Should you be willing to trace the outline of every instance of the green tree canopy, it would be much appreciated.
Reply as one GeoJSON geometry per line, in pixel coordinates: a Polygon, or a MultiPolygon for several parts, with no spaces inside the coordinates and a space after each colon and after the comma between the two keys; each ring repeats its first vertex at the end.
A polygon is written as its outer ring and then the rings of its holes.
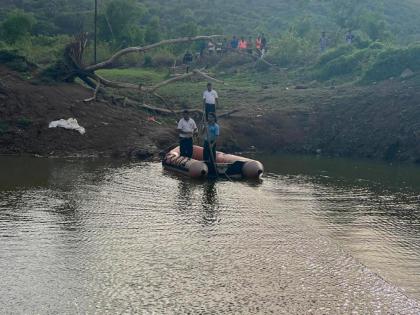
{"type": "Polygon", "coordinates": [[[28,36],[31,32],[34,25],[35,25],[36,21],[32,14],[27,13],[22,10],[17,9],[10,12],[7,16],[5,20],[1,25],[1,33],[2,37],[6,42],[11,44],[16,42],[24,37],[28,36]]]}
{"type": "Polygon", "coordinates": [[[140,27],[140,21],[146,10],[135,0],[112,0],[106,4],[104,11],[101,14],[99,18],[99,30],[100,38],[107,41],[112,42],[117,46],[135,43],[140,45],[143,41],[143,32],[140,27]]]}

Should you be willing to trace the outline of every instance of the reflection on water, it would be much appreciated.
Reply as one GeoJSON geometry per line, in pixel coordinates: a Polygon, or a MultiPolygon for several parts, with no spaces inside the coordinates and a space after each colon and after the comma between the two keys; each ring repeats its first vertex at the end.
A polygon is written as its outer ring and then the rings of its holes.
{"type": "Polygon", "coordinates": [[[218,214],[218,202],[217,195],[216,182],[212,181],[213,182],[208,182],[204,184],[202,207],[203,209],[203,217],[204,223],[209,225],[213,224],[217,222],[218,214]]]}
{"type": "Polygon", "coordinates": [[[0,299],[1,313],[155,313],[162,314],[185,313],[244,313],[327,314],[360,313],[416,314],[420,312],[416,299],[420,299],[420,210],[419,206],[420,176],[417,168],[389,166],[375,163],[296,157],[261,157],[270,173],[262,183],[219,181],[192,181],[163,171],[158,163],[129,164],[113,161],[2,158],[0,162],[0,299]]]}

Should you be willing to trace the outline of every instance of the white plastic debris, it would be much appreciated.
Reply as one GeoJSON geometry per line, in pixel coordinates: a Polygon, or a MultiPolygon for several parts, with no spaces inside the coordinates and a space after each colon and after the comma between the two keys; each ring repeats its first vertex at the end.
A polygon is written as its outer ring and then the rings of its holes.
{"type": "Polygon", "coordinates": [[[55,121],[50,122],[49,127],[50,128],[56,128],[58,127],[67,129],[79,131],[78,132],[83,135],[86,131],[84,127],[80,126],[75,118],[70,118],[66,120],[64,119],[62,119],[55,121]]]}

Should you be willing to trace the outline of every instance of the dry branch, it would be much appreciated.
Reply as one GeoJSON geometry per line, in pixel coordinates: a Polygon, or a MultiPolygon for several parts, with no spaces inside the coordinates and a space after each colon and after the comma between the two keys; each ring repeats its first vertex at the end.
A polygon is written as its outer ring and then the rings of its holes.
{"type": "MultiPolygon", "coordinates": [[[[127,98],[126,100],[126,104],[132,106],[148,110],[163,115],[169,115],[173,114],[180,115],[182,114],[184,110],[170,110],[156,107],[145,104],[142,104],[135,101],[127,98]]],[[[235,109],[222,113],[216,117],[220,118],[227,118],[231,115],[240,111],[240,109],[235,109]]],[[[189,112],[194,114],[195,113],[201,115],[205,114],[202,110],[198,109],[188,109],[189,112]]]]}
{"type": "Polygon", "coordinates": [[[259,60],[264,63],[270,66],[271,67],[276,67],[277,65],[271,63],[266,60],[265,59],[258,56],[256,56],[252,54],[246,53],[239,50],[232,50],[232,52],[242,55],[251,57],[254,61],[258,61],[259,60]]]}
{"type": "Polygon", "coordinates": [[[141,84],[137,84],[122,82],[112,81],[104,78],[96,74],[92,74],[89,76],[106,86],[114,88],[132,89],[143,92],[150,93],[154,92],[162,87],[177,81],[183,80],[192,76],[197,75],[202,77],[208,80],[223,84],[224,82],[220,80],[214,78],[210,76],[199,70],[194,70],[190,72],[182,75],[180,75],[164,81],[152,86],[144,86],[141,84]]]}
{"type": "Polygon", "coordinates": [[[151,87],[145,87],[145,91],[153,92],[164,86],[174,82],[182,80],[195,75],[198,75],[210,81],[212,81],[223,84],[225,82],[216,79],[210,76],[199,70],[192,70],[194,71],[178,76],[174,77],[165,81],[159,83],[151,87]]]}
{"type": "Polygon", "coordinates": [[[97,64],[86,67],[84,70],[91,72],[101,69],[105,68],[111,65],[117,60],[124,55],[131,53],[137,52],[145,52],[163,45],[182,43],[201,40],[211,40],[218,37],[222,37],[222,35],[213,35],[209,36],[204,36],[186,37],[182,38],[165,40],[149,45],[141,47],[130,47],[123,49],[119,51],[107,60],[97,64]]]}
{"type": "Polygon", "coordinates": [[[89,102],[98,100],[97,99],[97,95],[100,89],[101,85],[100,81],[97,81],[97,85],[94,91],[93,97],[86,99],[84,99],[84,102],[89,102]]]}

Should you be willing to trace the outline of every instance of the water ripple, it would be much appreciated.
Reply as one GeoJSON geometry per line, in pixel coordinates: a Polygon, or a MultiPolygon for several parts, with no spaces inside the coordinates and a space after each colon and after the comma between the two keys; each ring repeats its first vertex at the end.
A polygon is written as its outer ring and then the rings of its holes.
{"type": "Polygon", "coordinates": [[[3,285],[0,289],[0,303],[5,313],[59,313],[230,314],[377,314],[419,314],[419,304],[396,285],[391,271],[406,285],[410,283],[408,276],[419,271],[409,259],[415,255],[418,262],[420,255],[418,233],[408,231],[418,222],[418,216],[410,216],[418,207],[395,196],[378,195],[365,188],[346,192],[336,186],[320,185],[307,176],[285,176],[269,175],[261,185],[228,181],[198,182],[166,174],[159,165],[142,163],[96,168],[87,165],[77,166],[77,170],[66,164],[65,172],[54,168],[44,187],[0,191],[0,272],[3,285]],[[405,211],[406,217],[389,215],[405,211]],[[71,173],[73,180],[62,180],[71,173]],[[410,228],[404,227],[410,217],[410,228]]]}

